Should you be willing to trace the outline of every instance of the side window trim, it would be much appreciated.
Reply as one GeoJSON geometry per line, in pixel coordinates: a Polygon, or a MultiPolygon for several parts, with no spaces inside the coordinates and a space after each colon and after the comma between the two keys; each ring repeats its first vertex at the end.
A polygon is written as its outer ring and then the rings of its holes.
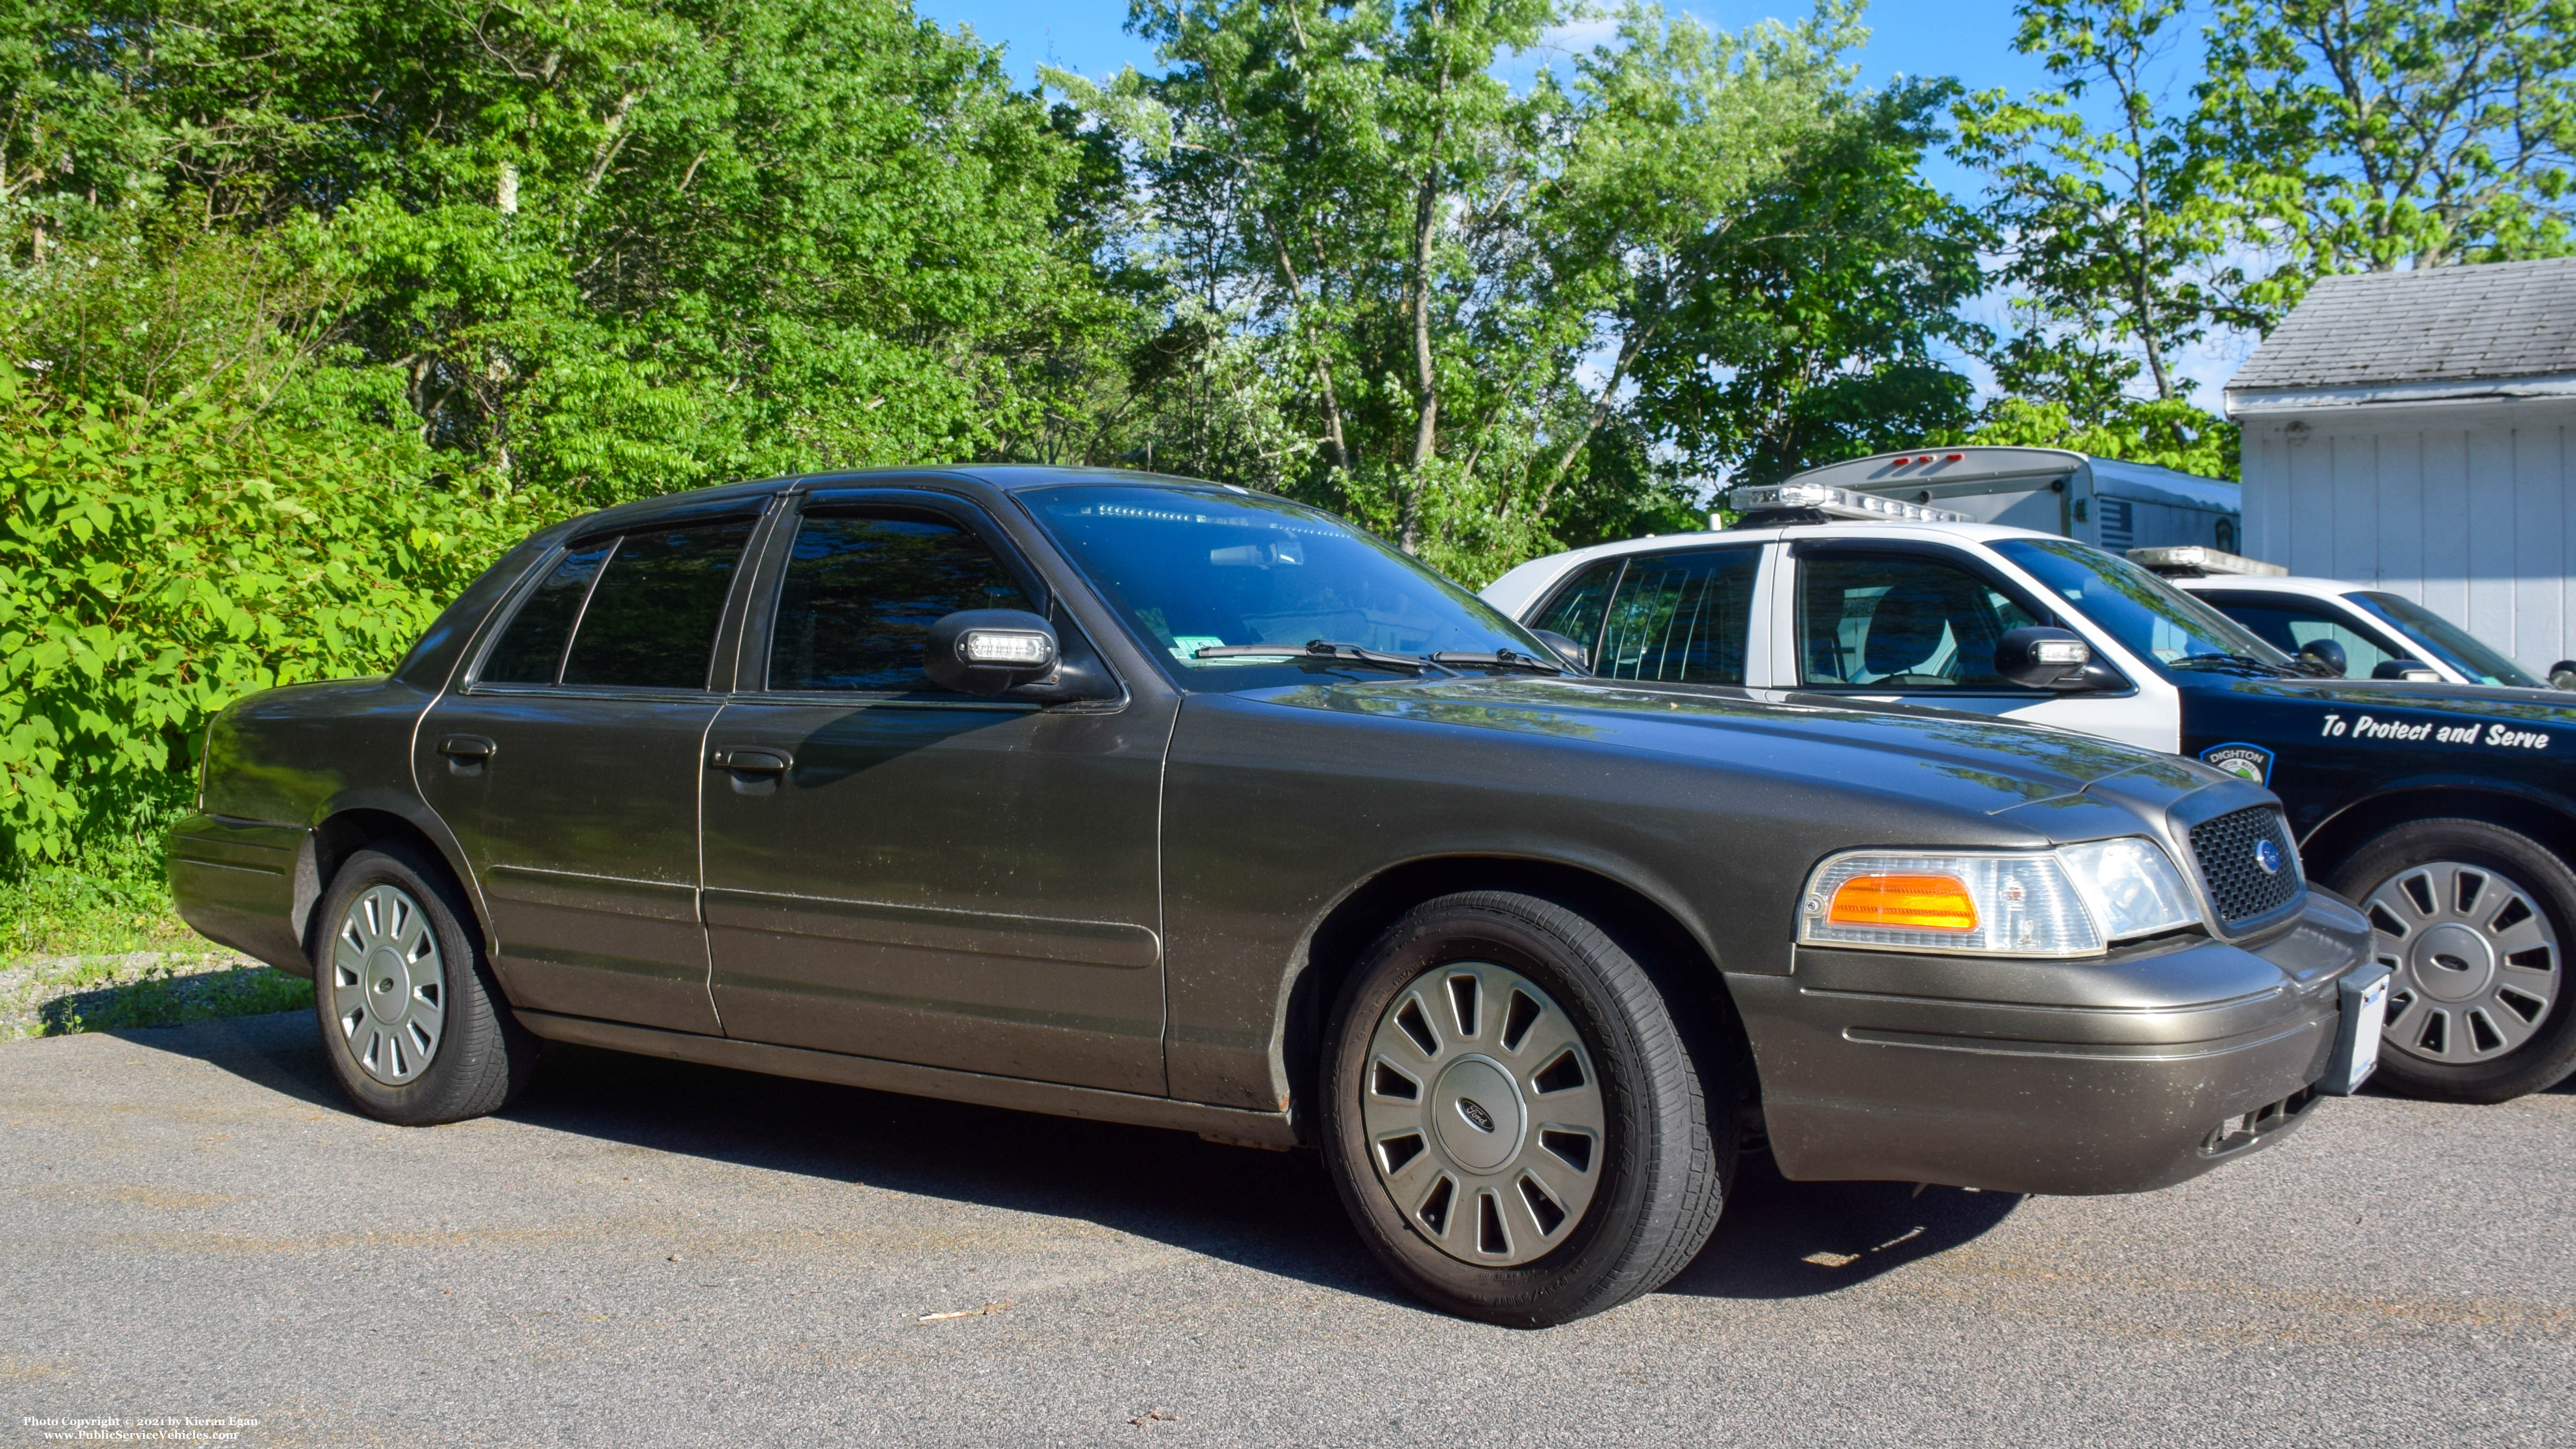
{"type": "Polygon", "coordinates": [[[1793,648],[1783,671],[1782,687],[1815,694],[1838,694],[1870,697],[1995,698],[2049,698],[2050,691],[2011,687],[1954,688],[1935,692],[1876,684],[1815,683],[1807,681],[1807,593],[1803,571],[1808,560],[1852,558],[1919,559],[1952,566],[1980,582],[2049,627],[2069,627],[2063,612],[1987,563],[1970,550],[1912,540],[1802,539],[1791,542],[1789,553],[1799,566],[1792,570],[1789,631],[1793,648]]]}

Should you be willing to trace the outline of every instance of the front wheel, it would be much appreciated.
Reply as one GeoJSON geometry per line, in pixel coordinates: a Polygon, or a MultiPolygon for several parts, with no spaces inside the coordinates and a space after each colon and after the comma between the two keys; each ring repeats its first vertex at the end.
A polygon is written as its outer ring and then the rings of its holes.
{"type": "Polygon", "coordinates": [[[2551,851],[2517,832],[2478,819],[2436,818],[2402,824],[2369,841],[2336,868],[2329,884],[2362,904],[2374,931],[2373,956],[2392,971],[2379,1078],[2409,1094],[2450,1101],[2494,1103],[2546,1089],[2576,1071],[2576,1012],[2565,998],[2565,950],[2576,943],[2576,877],[2551,851]]]}
{"type": "Polygon", "coordinates": [[[344,1091],[362,1112],[406,1126],[455,1121],[496,1111],[526,1083],[537,1057],[538,1041],[512,1018],[490,976],[457,888],[444,871],[398,842],[358,851],[339,869],[320,907],[323,930],[314,955],[315,1005],[324,1050],[344,1091]]]}
{"type": "Polygon", "coordinates": [[[1542,1327],[1595,1313],[1657,1288],[1696,1256],[1719,1216],[1735,1160],[1733,1077],[1705,1078],[1657,988],[1638,963],[1589,920],[1556,904],[1519,894],[1479,892],[1446,896],[1413,909],[1376,942],[1342,992],[1322,1089],[1326,1158],[1345,1205],[1378,1258],[1414,1293],[1447,1312],[1512,1326],[1542,1327]]]}

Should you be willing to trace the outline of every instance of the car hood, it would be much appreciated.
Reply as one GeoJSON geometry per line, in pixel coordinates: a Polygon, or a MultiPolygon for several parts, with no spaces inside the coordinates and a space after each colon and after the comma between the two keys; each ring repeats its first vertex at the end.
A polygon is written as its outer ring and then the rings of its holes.
{"type": "Polygon", "coordinates": [[[1941,710],[1845,705],[1731,689],[1584,680],[1472,678],[1285,686],[1243,692],[1276,705],[1549,737],[1583,750],[1641,751],[1700,760],[1728,769],[1813,779],[1846,788],[1881,791],[1991,814],[2095,790],[2148,804],[2233,778],[2208,766],[2101,739],[1941,710]]]}

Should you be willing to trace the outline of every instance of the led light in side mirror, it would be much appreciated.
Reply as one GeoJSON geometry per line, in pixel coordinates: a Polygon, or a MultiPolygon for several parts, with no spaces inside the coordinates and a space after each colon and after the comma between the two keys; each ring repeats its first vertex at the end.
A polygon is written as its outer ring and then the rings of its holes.
{"type": "Polygon", "coordinates": [[[962,611],[942,617],[931,626],[924,646],[923,667],[932,682],[942,689],[989,696],[1043,680],[1056,669],[1061,651],[1052,626],[1044,617],[1022,610],[995,609],[962,611]]]}
{"type": "Polygon", "coordinates": [[[2069,630],[2033,625],[2004,633],[1995,649],[1995,671],[2004,678],[2025,687],[2062,690],[2087,688],[2086,667],[2094,658],[2090,645],[2069,630]]]}
{"type": "Polygon", "coordinates": [[[1034,631],[978,629],[963,633],[958,640],[957,653],[962,660],[972,665],[995,665],[1017,668],[1049,667],[1054,663],[1055,643],[1049,636],[1034,631]]]}

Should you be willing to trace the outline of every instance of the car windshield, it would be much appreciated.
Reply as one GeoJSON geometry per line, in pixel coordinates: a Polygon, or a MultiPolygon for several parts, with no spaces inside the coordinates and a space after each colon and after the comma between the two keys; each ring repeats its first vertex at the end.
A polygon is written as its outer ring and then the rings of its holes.
{"type": "Polygon", "coordinates": [[[2466,677],[2485,684],[2537,688],[2548,687],[2500,653],[2434,611],[2395,594],[2371,591],[2346,595],[2357,605],[2395,628],[2432,657],[2466,677]]]}
{"type": "Polygon", "coordinates": [[[2291,668],[2288,658],[2253,632],[2142,567],[2097,548],[2073,540],[2020,538],[2001,541],[1992,546],[2136,655],[2163,667],[2199,667],[2184,661],[2218,662],[2243,661],[2264,672],[2291,668]]]}
{"type": "Polygon", "coordinates": [[[1490,654],[1504,650],[1554,663],[1554,656],[1514,623],[1467,591],[1395,549],[1317,510],[1269,495],[1215,488],[1077,485],[1029,490],[1018,495],[1135,633],[1157,648],[1186,686],[1228,690],[1336,676],[1377,679],[1404,678],[1401,666],[1363,661],[1250,657],[1198,658],[1200,649],[1261,645],[1302,648],[1315,640],[1414,660],[1433,653],[1490,654]]]}

